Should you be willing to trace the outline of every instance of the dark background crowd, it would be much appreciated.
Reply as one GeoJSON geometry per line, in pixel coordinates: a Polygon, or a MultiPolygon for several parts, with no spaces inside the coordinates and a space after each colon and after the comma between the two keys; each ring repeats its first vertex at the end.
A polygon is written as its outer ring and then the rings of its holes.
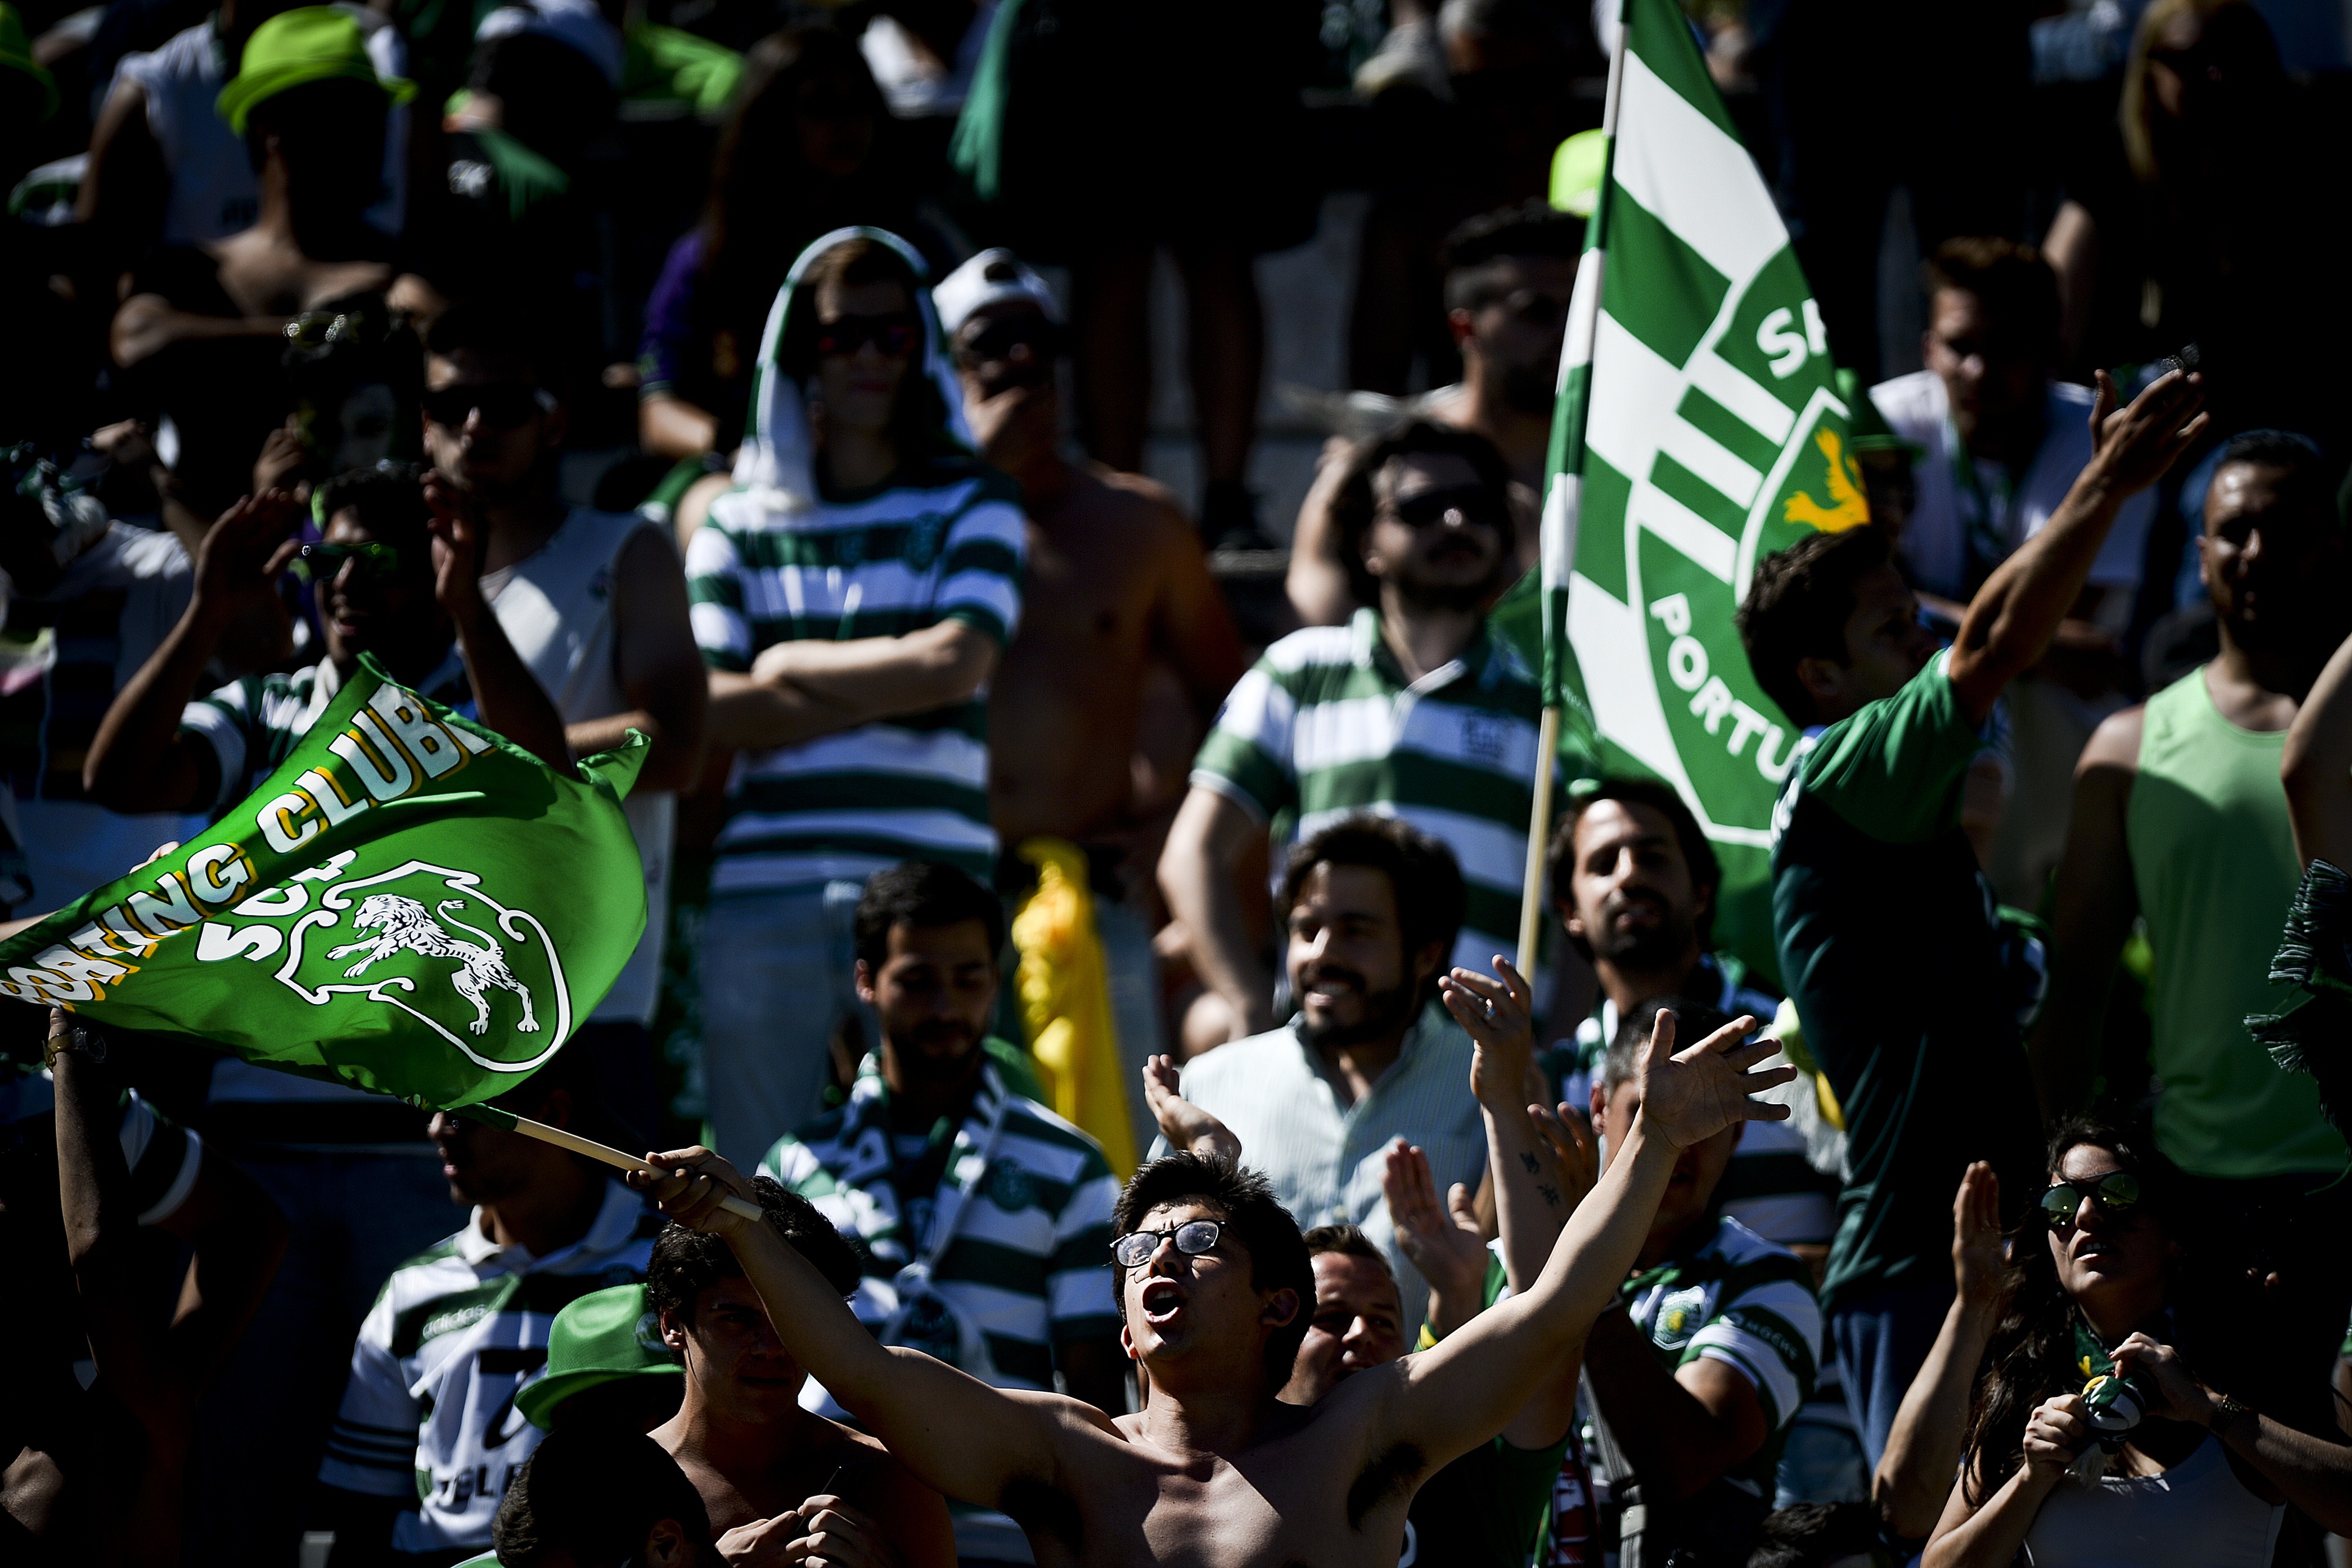
{"type": "MultiPolygon", "coordinates": [[[[1108,1253],[1119,1184],[1157,1152],[1203,1151],[1264,1172],[1314,1254],[1312,1323],[1282,1396],[1302,1405],[1528,1287],[1558,1231],[1507,1178],[1517,1162],[1572,1208],[1639,1113],[1642,1048],[1664,1004],[1692,1040],[1746,1012],[1784,1041],[1789,1114],[1689,1150],[1621,1304],[1507,1433],[1423,1489],[1405,1560],[1468,1564],[2352,1561],[2352,1282],[2334,1103],[2247,1032],[2290,995],[2279,933],[2295,905],[2325,954],[2326,779],[2344,776],[2351,323],[2352,26],[2332,0],[2057,0],[1886,7],[1843,0],[1683,0],[1694,40],[1786,224],[1841,371],[1873,522],[1764,564],[1740,617],[1759,685],[1818,739],[1785,807],[1769,934],[1715,932],[1721,869],[1682,798],[1615,768],[1582,728],[1542,758],[1528,587],[1563,334],[1592,195],[1615,6],[1563,0],[524,0],[0,3],[0,902],[19,917],[62,907],[216,817],[274,771],[362,656],[560,767],[643,731],[653,746],[627,809],[646,873],[646,939],[562,1057],[501,1103],[634,1151],[705,1143],[740,1166],[871,1329],[999,1385],[1135,1407],[1108,1253]],[[1539,972],[1507,977],[1538,768],[1556,769],[1539,972]],[[2150,1426],[2102,1446],[2082,1385],[2129,1372],[2150,1426]],[[1535,1015],[1526,1059],[1470,1016],[1480,998],[1535,1015]]],[[[0,1310],[20,1349],[0,1388],[0,1559],[30,1563],[599,1563],[545,1521],[611,1491],[587,1454],[519,1483],[543,1427],[648,1432],[683,1474],[697,1534],[632,1561],[1030,1562],[1021,1530],[793,1422],[845,1414],[792,1365],[726,1252],[560,1149],[142,1036],[44,1058],[45,1018],[18,1007],[1,1030],[0,1310]],[[810,1534],[845,1467],[852,1544],[828,1554],[810,1534]]]]}

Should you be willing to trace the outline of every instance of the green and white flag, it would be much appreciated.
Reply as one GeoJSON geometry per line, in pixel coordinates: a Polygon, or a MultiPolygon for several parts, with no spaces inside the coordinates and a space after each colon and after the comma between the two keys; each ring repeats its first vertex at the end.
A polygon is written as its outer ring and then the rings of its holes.
{"type": "Polygon", "coordinates": [[[552,1056],[622,971],[646,924],[640,855],[620,806],[646,749],[642,736],[562,775],[491,733],[397,685],[365,659],[285,763],[208,831],[0,945],[0,994],[132,1029],[190,1036],[258,1065],[341,1081],[438,1110],[471,1105],[509,1088],[552,1056]]]}
{"type": "Polygon", "coordinates": [[[1586,703],[1611,772],[1649,773],[1671,782],[1696,814],[1724,862],[1717,938],[1769,973],[1772,967],[1767,859],[1770,810],[1800,736],[1751,677],[1732,619],[1758,561],[1811,530],[1846,528],[1868,521],[1821,318],[1764,182],[1736,132],[1675,0],[1624,0],[1624,26],[1609,79],[1607,160],[1570,312],[1543,521],[1544,676],[1547,705],[1586,703]]]}

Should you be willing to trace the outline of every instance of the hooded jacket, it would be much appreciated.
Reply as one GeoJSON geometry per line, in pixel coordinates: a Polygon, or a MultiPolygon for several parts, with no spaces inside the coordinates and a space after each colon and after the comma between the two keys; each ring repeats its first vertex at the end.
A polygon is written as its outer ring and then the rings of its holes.
{"type": "MultiPolygon", "coordinates": [[[[762,337],[734,490],[718,500],[688,547],[687,564],[695,637],[711,668],[748,673],[761,652],[779,643],[813,637],[841,641],[906,635],[952,619],[972,623],[1003,646],[1017,626],[1026,530],[1017,485],[975,458],[919,255],[896,235],[856,226],[822,236],[797,258],[771,311],[762,337]],[[807,387],[778,357],[800,315],[816,308],[803,281],[817,256],[858,237],[890,246],[912,269],[922,342],[899,396],[922,398],[937,423],[886,484],[865,492],[824,495],[817,485],[807,387]]],[[[930,712],[898,715],[802,744],[738,755],[711,887],[713,894],[802,887],[837,878],[861,878],[903,858],[926,858],[957,865],[987,882],[997,847],[987,814],[986,690],[930,712]]]]}

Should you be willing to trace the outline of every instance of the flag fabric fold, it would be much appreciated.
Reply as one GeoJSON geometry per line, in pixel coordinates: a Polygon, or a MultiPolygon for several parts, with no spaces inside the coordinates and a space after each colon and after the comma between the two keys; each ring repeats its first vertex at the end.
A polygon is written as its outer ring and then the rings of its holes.
{"type": "Polygon", "coordinates": [[[645,756],[644,736],[562,774],[492,733],[400,685],[366,659],[278,770],[206,831],[0,944],[0,994],[131,1029],[188,1036],[258,1065],[348,1082],[436,1109],[468,1106],[509,1088],[553,1055],[626,965],[646,918],[641,861],[621,806],[645,756]]]}
{"type": "Polygon", "coordinates": [[[1570,311],[1545,496],[1541,567],[1546,704],[1574,709],[1580,695],[1601,742],[1605,770],[1662,778],[1692,807],[1724,864],[1716,935],[1767,975],[1772,973],[1768,865],[1770,811],[1801,736],[1751,676],[1733,621],[1758,561],[1812,530],[1849,528],[1869,520],[1822,321],[1764,180],[1737,135],[1680,8],[1671,0],[1624,0],[1622,43],[1612,61],[1604,170],[1570,311]]]}

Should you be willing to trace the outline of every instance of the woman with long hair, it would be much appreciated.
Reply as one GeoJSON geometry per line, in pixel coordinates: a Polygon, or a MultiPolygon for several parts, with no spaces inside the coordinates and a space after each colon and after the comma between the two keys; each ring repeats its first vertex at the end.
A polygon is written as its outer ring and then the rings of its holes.
{"type": "Polygon", "coordinates": [[[2290,1505],[2331,1531],[2352,1528],[2352,1448],[2315,1437],[2264,1412],[2294,1410],[2306,1420],[2325,1391],[2281,1386],[2264,1369],[2263,1290],[2252,1282],[2210,1277],[2194,1267],[2193,1239],[2180,1234],[2171,1166],[2131,1136],[2095,1123],[2073,1120],[2058,1129],[2048,1148],[2048,1186],[2011,1245],[2012,1280],[1970,1414],[1959,1475],[1925,1554],[1927,1568],[1992,1568],[2021,1560],[2041,1568],[2130,1564],[2270,1564],[2290,1505]],[[2102,1379],[2126,1379],[2125,1396],[2109,1406],[2102,1379]],[[2116,1419],[2136,1405],[2144,1413],[2135,1427],[2116,1419]]]}

